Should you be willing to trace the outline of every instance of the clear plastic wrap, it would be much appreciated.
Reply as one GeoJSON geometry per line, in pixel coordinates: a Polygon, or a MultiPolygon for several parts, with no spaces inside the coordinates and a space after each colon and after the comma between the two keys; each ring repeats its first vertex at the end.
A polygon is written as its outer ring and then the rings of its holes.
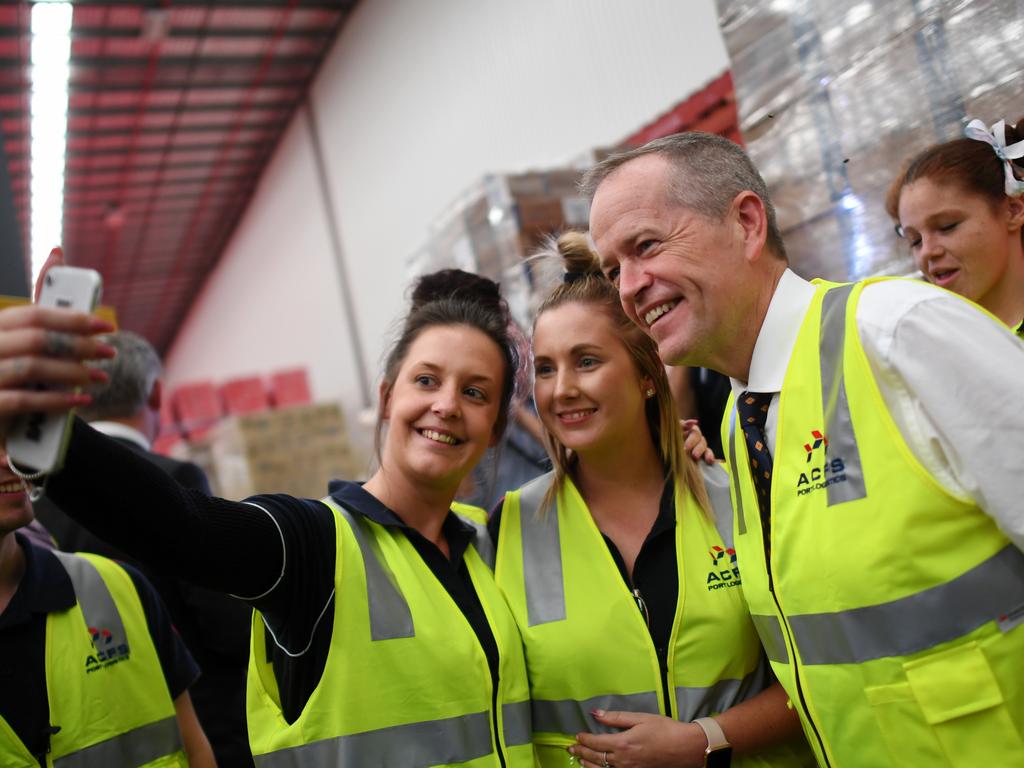
{"type": "Polygon", "coordinates": [[[912,264],[883,207],[886,190],[904,161],[930,144],[959,136],[968,118],[1017,120],[1024,112],[1024,2],[1014,0],[718,0],[719,21],[731,59],[742,130],[749,151],[771,190],[793,267],[803,275],[843,279],[914,272],[912,264]]]}
{"type": "Polygon", "coordinates": [[[526,259],[540,244],[544,236],[570,228],[588,229],[589,202],[580,196],[577,187],[582,172],[575,168],[558,168],[551,170],[512,174],[488,174],[453,202],[432,228],[426,245],[411,255],[406,264],[409,277],[444,268],[459,268],[478,273],[500,282],[513,317],[524,328],[530,327],[539,296],[545,293],[553,278],[549,265],[534,263],[526,259]]]}

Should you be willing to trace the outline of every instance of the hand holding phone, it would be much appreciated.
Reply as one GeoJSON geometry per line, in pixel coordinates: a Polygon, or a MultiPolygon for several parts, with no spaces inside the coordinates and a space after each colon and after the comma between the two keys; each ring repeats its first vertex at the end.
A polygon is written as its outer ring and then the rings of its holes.
{"type": "MultiPolygon", "coordinates": [[[[72,413],[51,413],[39,411],[18,416],[8,432],[6,445],[8,456],[23,472],[48,473],[56,471],[61,466],[69,437],[72,413]]],[[[62,266],[54,266],[45,273],[37,301],[37,305],[92,313],[98,303],[102,282],[99,273],[93,270],[62,266]]],[[[47,352],[55,356],[61,356],[60,344],[69,343],[67,337],[54,333],[47,352]]],[[[40,384],[35,386],[39,390],[48,389],[45,385],[40,384]]]]}

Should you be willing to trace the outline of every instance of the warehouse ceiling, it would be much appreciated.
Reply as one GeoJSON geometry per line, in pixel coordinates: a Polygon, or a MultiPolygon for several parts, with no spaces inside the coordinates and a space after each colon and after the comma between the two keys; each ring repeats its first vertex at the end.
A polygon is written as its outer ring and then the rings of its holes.
{"type": "MultiPolygon", "coordinates": [[[[73,3],[63,244],[69,263],[98,269],[104,277],[104,303],[115,306],[121,326],[144,335],[165,352],[207,276],[218,261],[275,146],[356,0],[250,0],[197,2],[109,0],[73,3]]],[[[30,2],[0,4],[0,122],[14,201],[27,254],[29,217],[30,2]]]]}

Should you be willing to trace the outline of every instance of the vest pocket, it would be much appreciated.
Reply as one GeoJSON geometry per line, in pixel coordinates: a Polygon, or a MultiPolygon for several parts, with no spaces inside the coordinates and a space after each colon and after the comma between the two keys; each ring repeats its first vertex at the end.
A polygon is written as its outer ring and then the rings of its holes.
{"type": "Polygon", "coordinates": [[[870,687],[865,691],[895,764],[947,766],[953,768],[975,768],[980,763],[992,765],[1024,765],[1024,745],[1010,715],[1001,689],[982,649],[975,641],[903,663],[906,682],[870,687]]]}
{"type": "Polygon", "coordinates": [[[535,737],[533,742],[537,765],[543,768],[579,768],[580,764],[579,760],[567,752],[567,748],[575,743],[574,739],[554,737],[535,737]]]}
{"type": "Polygon", "coordinates": [[[975,766],[981,761],[991,765],[1024,765],[1024,744],[1010,714],[1002,691],[984,652],[977,642],[972,642],[905,663],[904,667],[908,681],[920,705],[925,722],[931,726],[951,765],[956,768],[975,766]]]}
{"type": "Polygon", "coordinates": [[[946,759],[938,742],[928,730],[923,728],[921,710],[908,681],[865,688],[865,692],[891,760],[887,764],[898,766],[926,765],[932,768],[949,768],[950,764],[946,759]]]}

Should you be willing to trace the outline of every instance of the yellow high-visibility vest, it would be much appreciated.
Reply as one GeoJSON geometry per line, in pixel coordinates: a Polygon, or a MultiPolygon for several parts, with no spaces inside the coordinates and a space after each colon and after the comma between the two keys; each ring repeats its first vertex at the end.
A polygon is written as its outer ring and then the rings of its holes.
{"type": "MultiPolygon", "coordinates": [[[[130,576],[118,564],[96,555],[53,552],[70,576],[77,604],[66,610],[48,614],[46,622],[45,672],[51,725],[60,727],[52,736],[45,764],[50,768],[89,768],[93,765],[160,768],[187,767],[173,704],[142,605],[130,576]]],[[[38,768],[39,762],[0,717],[0,764],[6,768],[38,768]]]]}
{"type": "Polygon", "coordinates": [[[816,281],[817,289],[798,336],[778,402],[771,494],[770,564],[766,562],[761,523],[743,435],[731,405],[723,426],[723,441],[733,470],[737,552],[742,563],[745,594],[776,674],[800,712],[807,735],[822,765],[834,768],[904,766],[1024,766],[1024,556],[972,500],[950,495],[914,457],[888,412],[859,339],[855,310],[865,283],[838,285],[816,281]]]}
{"type": "Polygon", "coordinates": [[[499,690],[494,690],[487,658],[468,620],[401,530],[383,526],[352,512],[329,497],[322,500],[335,513],[336,561],[334,613],[332,642],[321,679],[297,720],[289,725],[283,717],[275,676],[265,647],[265,633],[258,611],[254,620],[247,695],[250,744],[257,766],[337,766],[346,768],[456,766],[498,768],[500,749],[508,768],[527,768],[534,765],[530,740],[528,688],[520,639],[514,622],[487,565],[478,552],[479,539],[465,551],[464,560],[499,650],[499,690]]]}
{"type": "MultiPolygon", "coordinates": [[[[505,496],[495,574],[519,625],[525,647],[533,713],[533,739],[541,766],[567,766],[566,747],[575,743],[577,732],[609,732],[590,715],[594,708],[662,714],[682,721],[717,714],[763,690],[770,682],[759,639],[750,619],[731,542],[732,516],[726,472],[719,466],[705,468],[705,477],[719,525],[707,517],[686,487],[675,484],[675,542],[679,576],[678,597],[667,669],[670,694],[665,702],[659,660],[644,617],[575,484],[567,477],[552,509],[542,510],[542,501],[554,477],[548,474],[505,496]]],[[[759,755],[734,759],[736,766],[798,766],[812,763],[805,746],[782,746],[759,755]]]]}

